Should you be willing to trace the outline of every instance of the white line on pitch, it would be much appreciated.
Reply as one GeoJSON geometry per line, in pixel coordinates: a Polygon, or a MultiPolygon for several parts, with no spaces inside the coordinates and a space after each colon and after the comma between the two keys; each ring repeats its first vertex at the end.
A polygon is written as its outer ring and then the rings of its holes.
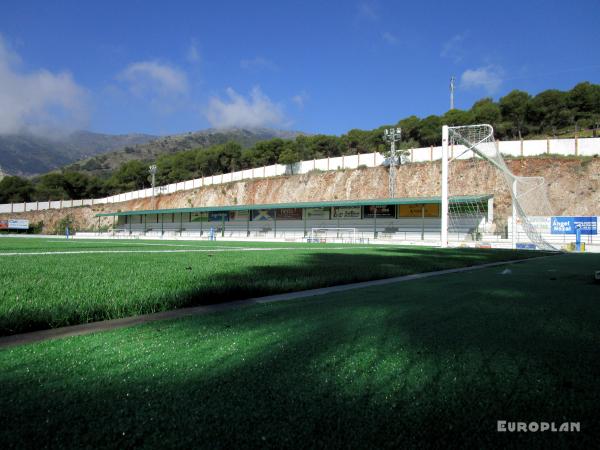
{"type": "Polygon", "coordinates": [[[92,250],[70,251],[31,252],[14,252],[0,253],[0,256],[35,256],[58,255],[89,254],[110,254],[133,253],[197,253],[208,252],[261,251],[294,250],[309,251],[316,250],[320,251],[327,250],[349,250],[371,248],[376,247],[330,247],[326,248],[304,247],[306,248],[298,247],[253,248],[242,248],[228,249],[223,248],[215,249],[192,249],[180,250],[176,249],[170,250],[92,250]]]}

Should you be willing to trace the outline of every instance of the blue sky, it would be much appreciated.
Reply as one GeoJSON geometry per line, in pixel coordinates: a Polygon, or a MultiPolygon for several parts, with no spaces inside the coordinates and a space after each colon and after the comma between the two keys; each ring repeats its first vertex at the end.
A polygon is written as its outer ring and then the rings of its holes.
{"type": "Polygon", "coordinates": [[[515,88],[534,93],[551,88],[568,89],[581,80],[600,83],[600,62],[596,57],[600,39],[600,3],[596,1],[515,1],[397,2],[378,0],[352,1],[179,1],[161,2],[123,1],[21,1],[0,4],[0,134],[22,129],[39,130],[84,128],[99,132],[173,134],[211,127],[260,126],[339,134],[354,128],[370,129],[414,114],[421,117],[443,113],[449,108],[449,76],[457,76],[456,107],[469,108],[475,100],[488,95],[496,99],[515,88]]]}

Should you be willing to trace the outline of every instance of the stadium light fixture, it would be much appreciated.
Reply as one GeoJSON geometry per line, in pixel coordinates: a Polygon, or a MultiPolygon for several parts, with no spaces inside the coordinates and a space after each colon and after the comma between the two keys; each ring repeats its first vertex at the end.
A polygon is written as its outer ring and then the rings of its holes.
{"type": "Polygon", "coordinates": [[[384,131],[384,140],[390,143],[389,170],[389,198],[395,198],[395,188],[396,168],[398,161],[398,154],[396,150],[396,142],[399,142],[401,139],[401,127],[393,127],[391,128],[386,128],[384,131]]]}
{"type": "Polygon", "coordinates": [[[152,195],[152,209],[156,209],[155,200],[155,178],[157,171],[157,166],[155,165],[150,165],[149,167],[149,171],[151,175],[152,195]]]}

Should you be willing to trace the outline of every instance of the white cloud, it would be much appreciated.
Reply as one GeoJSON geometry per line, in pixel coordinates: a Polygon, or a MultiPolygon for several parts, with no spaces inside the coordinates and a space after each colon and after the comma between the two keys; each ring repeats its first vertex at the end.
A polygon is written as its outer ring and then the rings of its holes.
{"type": "Polygon", "coordinates": [[[377,11],[377,5],[372,1],[363,1],[357,4],[357,12],[358,18],[367,20],[371,21],[375,21],[379,19],[379,15],[377,11]]]}
{"type": "Polygon", "coordinates": [[[240,61],[240,67],[245,70],[258,71],[263,69],[272,70],[278,70],[278,66],[273,62],[265,58],[261,57],[256,57],[252,59],[244,59],[240,61]]]}
{"type": "Polygon", "coordinates": [[[211,125],[217,128],[244,127],[249,128],[254,128],[266,126],[281,125],[284,120],[284,115],[280,106],[271,101],[258,87],[254,87],[247,98],[239,94],[231,88],[227,88],[226,92],[228,99],[224,100],[218,97],[212,97],[209,101],[206,116],[211,125]]]}
{"type": "Polygon", "coordinates": [[[395,45],[398,44],[399,40],[395,35],[390,32],[386,31],[387,32],[382,33],[382,37],[384,41],[391,45],[395,45]]]}
{"type": "Polygon", "coordinates": [[[193,64],[200,62],[200,53],[199,53],[197,41],[195,40],[196,39],[192,40],[186,54],[186,57],[187,61],[193,64]]]}
{"type": "Polygon", "coordinates": [[[45,69],[24,73],[18,70],[21,60],[19,56],[11,50],[0,34],[0,133],[4,134],[23,131],[38,132],[44,132],[76,129],[84,125],[87,119],[86,98],[86,91],[75,82],[71,74],[67,72],[53,73],[45,69]]]}
{"type": "Polygon", "coordinates": [[[502,78],[505,73],[501,67],[494,65],[490,65],[474,69],[469,69],[464,72],[461,77],[461,87],[465,89],[484,89],[489,94],[493,94],[497,92],[502,82],[502,78]]]}
{"type": "Polygon", "coordinates": [[[464,59],[465,53],[463,44],[467,36],[467,32],[455,35],[443,44],[440,56],[451,59],[456,63],[460,62],[464,59]]]}
{"type": "Polygon", "coordinates": [[[182,71],[174,67],[155,61],[142,61],[133,63],[128,66],[118,75],[118,79],[127,83],[132,93],[141,97],[145,97],[149,95],[154,96],[166,97],[176,95],[185,95],[188,91],[188,80],[186,74],[182,71]]]}
{"type": "Polygon", "coordinates": [[[303,91],[298,94],[292,97],[292,101],[296,104],[299,109],[303,109],[306,102],[309,98],[308,94],[304,91],[303,91]]]}

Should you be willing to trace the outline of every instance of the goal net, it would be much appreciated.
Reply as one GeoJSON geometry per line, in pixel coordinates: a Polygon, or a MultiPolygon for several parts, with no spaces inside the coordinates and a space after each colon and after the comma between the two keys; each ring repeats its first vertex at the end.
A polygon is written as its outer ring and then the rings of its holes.
{"type": "MultiPolygon", "coordinates": [[[[459,151],[453,151],[450,160],[455,160],[463,155],[472,157],[465,163],[476,165],[476,170],[471,172],[476,174],[480,178],[487,178],[486,173],[492,166],[501,172],[511,197],[513,211],[512,236],[516,231],[516,219],[518,218],[521,226],[528,238],[538,249],[551,250],[556,250],[552,245],[548,243],[532,224],[529,218],[533,216],[548,216],[553,214],[548,198],[546,184],[543,177],[530,177],[518,176],[511,172],[499,151],[498,147],[493,135],[493,126],[485,124],[464,126],[448,127],[448,143],[453,150],[455,145],[459,146],[459,151]]],[[[479,230],[482,226],[481,202],[454,203],[451,199],[448,203],[448,230],[476,224],[479,230]]],[[[461,182],[462,176],[457,172],[458,166],[453,163],[447,171],[448,178],[454,185],[461,182]]],[[[447,186],[448,195],[452,195],[453,185],[447,186]]]]}
{"type": "Polygon", "coordinates": [[[345,243],[354,243],[358,242],[356,228],[312,228],[309,237],[307,238],[308,242],[319,242],[324,243],[328,242],[345,243]]]}

